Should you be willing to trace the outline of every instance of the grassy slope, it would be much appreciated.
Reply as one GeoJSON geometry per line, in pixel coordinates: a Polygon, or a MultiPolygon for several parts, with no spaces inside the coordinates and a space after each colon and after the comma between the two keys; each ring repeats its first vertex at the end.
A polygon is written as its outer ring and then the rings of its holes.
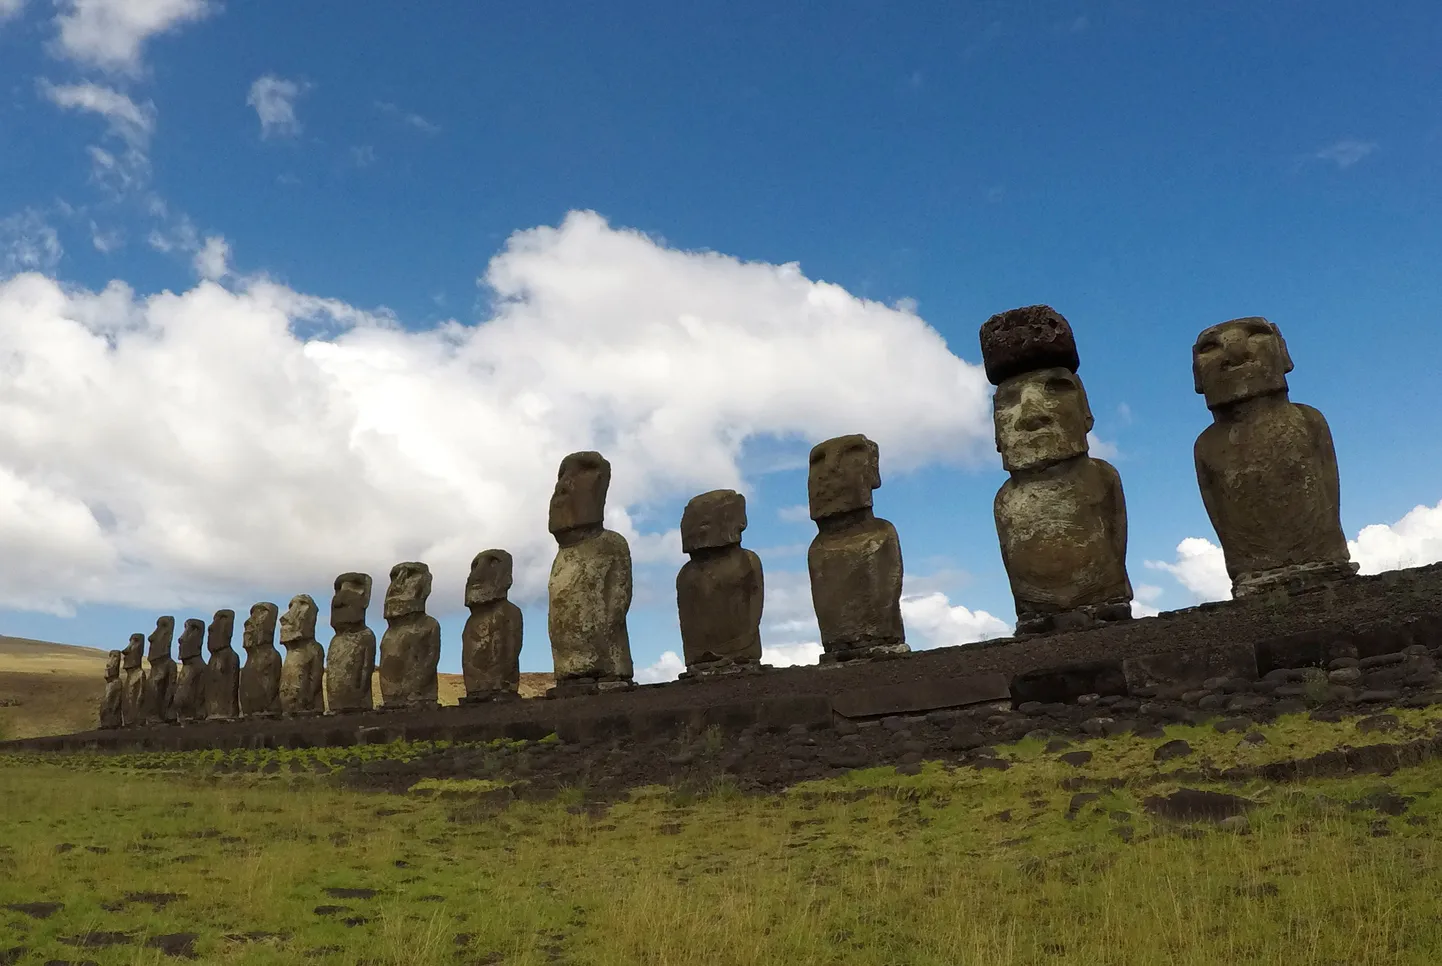
{"type": "MultiPolygon", "coordinates": [[[[0,738],[19,738],[76,732],[95,728],[100,700],[104,691],[105,650],[0,636],[0,738]]],[[[523,697],[539,697],[554,681],[549,673],[526,673],[522,675],[520,689],[523,697]]],[[[440,674],[439,695],[442,704],[454,705],[465,688],[460,675],[440,674]]],[[[380,701],[378,674],[373,685],[376,702],[380,701]]]]}
{"type": "MultiPolygon", "coordinates": [[[[284,766],[273,776],[209,775],[200,766],[218,754],[64,760],[0,759],[7,822],[0,823],[0,902],[57,901],[65,907],[46,920],[0,909],[0,933],[36,957],[130,964],[163,961],[160,953],[135,944],[81,951],[60,941],[90,930],[197,934],[196,949],[205,963],[378,963],[799,964],[1175,964],[1260,963],[1394,966],[1442,962],[1442,923],[1437,903],[1442,762],[1392,774],[1235,789],[1260,803],[1245,833],[1152,820],[1141,802],[1179,786],[1175,774],[1208,759],[1217,764],[1277,760],[1389,737],[1358,734],[1350,722],[1327,726],[1295,717],[1260,729],[1271,740],[1258,746],[1202,728],[1170,729],[1193,744],[1194,755],[1158,766],[1151,753],[1160,742],[1129,737],[1086,743],[1093,761],[1074,769],[1031,740],[1000,750],[1014,765],[1005,772],[929,765],[916,777],[876,768],[769,797],[645,788],[607,810],[581,807],[581,795],[492,807],[492,785],[426,782],[405,797],[350,793],[314,776],[342,751],[250,752],[284,766]],[[1069,815],[1075,791],[1061,782],[1079,777],[1128,780],[1069,815]],[[1411,799],[1404,814],[1391,817],[1360,803],[1383,788],[1411,799]],[[370,898],[335,896],[334,888],[376,889],[370,898]]],[[[1408,727],[1431,734],[1442,712],[1404,712],[1408,727]]],[[[344,753],[405,757],[407,746],[370,746],[344,753]]]]}

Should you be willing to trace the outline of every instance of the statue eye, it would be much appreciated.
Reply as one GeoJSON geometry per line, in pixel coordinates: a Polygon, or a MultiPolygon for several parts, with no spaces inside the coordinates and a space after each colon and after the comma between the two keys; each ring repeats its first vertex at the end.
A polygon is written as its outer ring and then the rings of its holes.
{"type": "Polygon", "coordinates": [[[1057,393],[1068,392],[1074,389],[1073,385],[1069,380],[1062,378],[1053,378],[1046,381],[1045,388],[1050,392],[1057,393]]]}
{"type": "Polygon", "coordinates": [[[824,461],[825,457],[824,451],[817,450],[811,453],[809,461],[812,466],[818,465],[824,461]]]}
{"type": "Polygon", "coordinates": [[[1220,348],[1220,341],[1214,337],[1210,337],[1198,343],[1197,350],[1201,353],[1205,353],[1215,351],[1220,348]]]}

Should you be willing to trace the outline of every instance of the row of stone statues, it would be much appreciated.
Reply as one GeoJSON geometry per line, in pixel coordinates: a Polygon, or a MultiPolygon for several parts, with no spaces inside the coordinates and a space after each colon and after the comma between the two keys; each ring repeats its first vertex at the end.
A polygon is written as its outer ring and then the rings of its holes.
{"type": "MultiPolygon", "coordinates": [[[[1003,561],[1013,590],[1019,636],[1130,619],[1132,590],[1126,568],[1127,520],[1121,479],[1113,465],[1089,455],[1088,434],[1093,426],[1074,335],[1067,320],[1049,306],[1030,306],[994,315],[980,329],[984,369],[993,386],[995,442],[1009,477],[995,496],[994,513],[1003,561]]],[[[1202,499],[1221,543],[1235,596],[1302,587],[1355,574],[1340,522],[1338,470],[1330,433],[1322,414],[1288,399],[1286,376],[1293,366],[1278,327],[1262,318],[1242,318],[1205,329],[1192,347],[1194,380],[1215,420],[1196,441],[1195,462],[1202,499]]],[[[210,627],[210,662],[199,659],[203,622],[189,619],[180,637],[180,666],[168,657],[174,620],[163,616],[150,636],[150,671],[139,668],[145,639],[135,634],[125,652],[112,652],[102,720],[113,723],[323,710],[322,687],[333,711],[369,710],[377,641],[363,620],[372,589],[369,576],[352,572],[336,579],[331,620],[335,633],[327,656],[315,640],[316,604],[306,595],[295,597],[280,622],[284,661],[273,646],[276,605],[256,604],[246,625],[244,669],[229,648],[234,612],[218,611],[210,627]]],[[[810,451],[808,506],[818,531],[808,550],[808,570],[825,663],[907,653],[900,607],[903,567],[897,530],[873,513],[873,491],[880,486],[878,446],[862,435],[825,440],[810,451]]],[[[631,557],[624,537],[603,527],[611,465],[597,452],[565,456],[549,506],[549,530],[559,545],[549,578],[548,629],[558,694],[631,687],[633,673],[626,621],[633,591],[631,557]]],[[[677,575],[677,601],[687,677],[759,668],[764,585],[761,561],[740,543],[747,524],[744,496],[718,489],[692,498],[681,516],[681,545],[690,558],[677,575]]],[[[512,579],[511,557],[503,550],[487,550],[474,559],[464,597],[471,614],[461,637],[467,702],[512,698],[517,691],[522,612],[506,598],[512,579]]],[[[432,578],[424,563],[401,563],[391,570],[384,614],[388,627],[379,644],[383,707],[435,706],[440,627],[424,612],[432,578]]]]}

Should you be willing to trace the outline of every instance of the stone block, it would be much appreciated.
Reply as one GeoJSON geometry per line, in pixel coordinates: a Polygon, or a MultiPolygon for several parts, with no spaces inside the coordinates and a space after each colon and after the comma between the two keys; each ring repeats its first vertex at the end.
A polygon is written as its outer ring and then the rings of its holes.
{"type": "Polygon", "coordinates": [[[949,709],[1007,699],[1012,695],[1006,676],[999,674],[982,674],[962,678],[940,679],[922,679],[881,687],[843,692],[832,697],[832,706],[837,713],[848,718],[876,717],[924,712],[940,709],[949,709]]]}
{"type": "Polygon", "coordinates": [[[1259,676],[1255,648],[1245,644],[1234,645],[1184,650],[1140,656],[1123,660],[1123,667],[1127,684],[1134,694],[1139,686],[1182,687],[1201,690],[1215,690],[1220,684],[1216,679],[1236,679],[1251,680],[1259,676]]]}
{"type": "Polygon", "coordinates": [[[1094,694],[1106,696],[1118,696],[1127,694],[1127,680],[1121,662],[1100,661],[1079,663],[1026,672],[1013,678],[1010,687],[1012,700],[1018,704],[1030,701],[1046,703],[1072,701],[1083,695],[1094,694]]]}

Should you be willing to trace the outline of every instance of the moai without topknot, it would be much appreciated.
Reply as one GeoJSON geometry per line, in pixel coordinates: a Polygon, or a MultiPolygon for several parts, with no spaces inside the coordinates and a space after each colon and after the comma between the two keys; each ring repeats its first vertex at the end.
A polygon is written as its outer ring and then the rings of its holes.
{"type": "Polygon", "coordinates": [[[292,598],[286,612],[279,620],[280,642],[285,651],[279,686],[280,711],[291,714],[317,714],[324,711],[324,651],[315,638],[319,609],[311,596],[302,594],[292,598]]]}
{"type": "Polygon", "coordinates": [[[1286,376],[1294,367],[1279,327],[1261,317],[1234,319],[1203,330],[1193,347],[1194,389],[1203,396],[1215,422],[1197,437],[1193,453],[1202,499],[1221,544],[1234,596],[1240,597],[1277,587],[1298,589],[1356,574],[1340,519],[1339,472],[1331,433],[1323,415],[1312,407],[1290,402],[1286,376]]]}
{"type": "Polygon", "coordinates": [[[234,611],[230,609],[217,610],[208,629],[207,648],[210,654],[205,678],[206,717],[212,719],[229,719],[238,717],[240,712],[239,701],[240,667],[239,658],[233,649],[234,611]]]}
{"type": "Polygon", "coordinates": [[[822,663],[907,653],[900,607],[903,567],[899,538],[893,524],[874,515],[872,491],[881,485],[878,445],[863,435],[848,435],[827,440],[812,447],[809,460],[808,489],[810,516],[819,529],[808,550],[808,565],[813,603],[824,651],[822,663]]]}
{"type": "Polygon", "coordinates": [[[523,640],[523,616],[519,607],[506,598],[513,581],[513,563],[511,555],[505,550],[492,549],[481,552],[473,559],[465,588],[465,603],[470,612],[462,632],[462,669],[466,694],[461,699],[462,705],[517,698],[519,685],[519,657],[523,640]]]}
{"type": "Polygon", "coordinates": [[[1108,462],[1090,456],[1087,435],[1094,424],[1085,389],[1077,374],[1079,359],[1071,327],[1059,313],[1045,305],[1014,309],[991,317],[981,328],[980,338],[986,375],[997,387],[993,402],[996,445],[1009,476],[994,500],[994,515],[1004,563],[1015,600],[1018,634],[1085,628],[1100,622],[1130,619],[1133,592],[1126,569],[1127,521],[1120,475],[1108,462]]]}
{"type": "Polygon", "coordinates": [[[142,664],[144,657],[146,639],[143,634],[135,633],[130,636],[127,646],[122,650],[122,724],[127,727],[148,724],[147,680],[142,664]]]}
{"type": "Polygon", "coordinates": [[[199,721],[206,716],[205,700],[207,667],[202,654],[206,627],[203,621],[194,618],[186,620],[177,642],[177,653],[179,663],[172,705],[176,719],[182,721],[199,721]]]}
{"type": "Polygon", "coordinates": [[[171,653],[174,634],[174,617],[163,616],[157,619],[156,627],[148,639],[146,687],[147,719],[151,721],[174,722],[176,717],[173,701],[176,687],[178,669],[171,653]]]}
{"type": "Polygon", "coordinates": [[[678,613],[684,657],[689,674],[702,674],[758,665],[762,656],[760,628],[764,599],[763,571],[759,556],[740,545],[747,521],[744,495],[722,488],[691,498],[683,512],[680,526],[682,550],[691,556],[678,573],[676,581],[678,613]]]}
{"type": "Polygon", "coordinates": [[[243,648],[246,653],[246,661],[240,672],[239,695],[240,710],[243,715],[272,715],[280,713],[279,690],[282,666],[282,659],[274,644],[279,611],[275,603],[261,602],[253,605],[243,628],[243,648]]]}
{"type": "Polygon", "coordinates": [[[99,729],[112,729],[121,727],[123,723],[123,705],[124,689],[121,680],[121,665],[123,652],[119,650],[108,651],[105,673],[105,687],[99,711],[99,729]]]}
{"type": "Polygon", "coordinates": [[[402,562],[392,568],[383,611],[388,626],[380,642],[380,685],[383,708],[434,707],[438,704],[438,664],[440,652],[440,627],[436,620],[425,613],[426,602],[431,592],[432,576],[427,565],[419,562],[402,562]]]}
{"type": "Polygon", "coordinates": [[[611,475],[610,463],[596,451],[571,453],[562,460],[550,504],[548,526],[559,547],[549,576],[548,628],[556,683],[564,690],[575,687],[625,688],[632,683],[633,667],[626,619],[632,597],[632,566],[628,543],[620,534],[603,528],[605,503],[611,475]]]}
{"type": "Polygon", "coordinates": [[[326,655],[325,682],[327,701],[332,712],[370,711],[373,707],[372,681],[376,663],[377,639],[366,623],[366,614],[372,595],[372,578],[368,574],[352,572],[339,575],[334,582],[334,592],[331,604],[330,624],[335,632],[326,655]]]}

